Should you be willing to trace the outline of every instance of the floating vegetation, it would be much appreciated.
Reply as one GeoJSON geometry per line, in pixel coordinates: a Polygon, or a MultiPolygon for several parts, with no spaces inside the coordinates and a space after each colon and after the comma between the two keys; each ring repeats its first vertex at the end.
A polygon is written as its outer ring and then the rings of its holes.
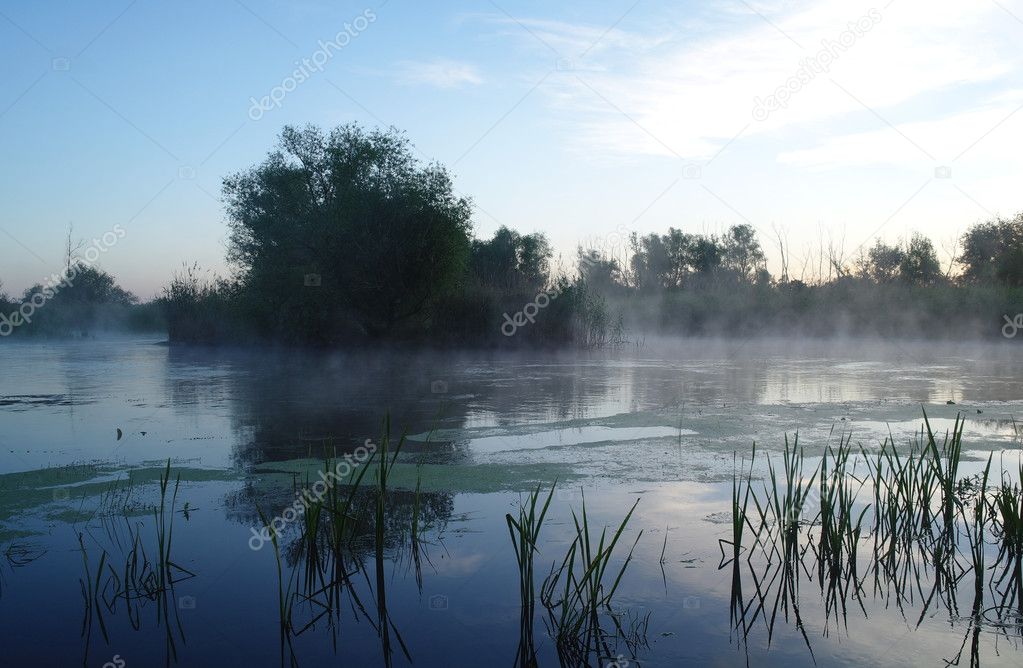
{"type": "Polygon", "coordinates": [[[846,627],[850,602],[858,606],[866,617],[865,595],[893,605],[908,620],[918,625],[939,606],[954,620],[968,620],[972,659],[979,653],[979,630],[982,624],[1018,641],[1023,633],[1023,501],[1019,480],[1023,478],[1023,462],[1014,482],[1010,471],[1002,470],[998,487],[991,486],[992,456],[978,475],[960,475],[964,421],[961,414],[943,438],[936,437],[924,412],[924,428],[903,453],[889,436],[875,452],[853,447],[849,435],[824,448],[817,468],[809,472],[798,439],[790,444],[786,438],[781,478],[768,456],[768,477],[759,491],[752,481],[753,465],[738,468],[733,476],[731,541],[722,540],[722,567],[733,566],[731,616],[733,628],[744,641],[759,620],[764,624],[770,644],[779,614],[795,623],[812,655],[813,650],[799,611],[799,582],[816,583],[825,607],[825,635],[833,624],[846,627]],[[973,600],[966,617],[959,611],[960,586],[966,587],[973,600]],[[747,573],[755,591],[748,599],[743,593],[743,581],[747,573]],[[727,560],[724,545],[732,546],[727,560]]]}

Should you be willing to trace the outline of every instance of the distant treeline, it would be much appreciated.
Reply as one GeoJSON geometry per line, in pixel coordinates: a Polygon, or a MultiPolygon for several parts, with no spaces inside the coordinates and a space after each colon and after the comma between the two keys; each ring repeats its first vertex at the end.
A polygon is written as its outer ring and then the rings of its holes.
{"type": "MultiPolygon", "coordinates": [[[[769,274],[761,241],[752,225],[735,225],[722,235],[688,233],[672,228],[665,234],[613,236],[581,246],[569,261],[556,258],[545,234],[522,234],[502,227],[488,240],[472,235],[472,201],[456,192],[444,166],[419,162],[403,134],[345,125],[327,133],[314,128],[284,128],[278,146],[263,163],[224,179],[232,276],[219,278],[192,266],[177,274],[156,301],[141,305],[106,273],[82,264],[72,287],[59,289],[34,315],[32,330],[68,335],[118,321],[132,329],[165,326],[171,341],[191,343],[275,343],[324,346],[393,343],[448,346],[513,345],[616,345],[648,335],[870,335],[916,337],[995,337],[1023,311],[1023,215],[974,225],[961,239],[943,268],[931,240],[919,234],[893,246],[880,241],[847,257],[840,249],[822,249],[795,272],[783,237],[776,240],[783,266],[780,277],[769,274]]],[[[38,286],[26,291],[22,305],[46,288],[38,286]]],[[[11,314],[19,305],[6,297],[2,313],[11,314]]]]}
{"type": "Polygon", "coordinates": [[[69,252],[67,263],[63,271],[52,276],[43,283],[36,284],[26,289],[20,299],[13,298],[0,288],[0,337],[86,338],[105,332],[161,332],[166,329],[162,305],[156,302],[140,303],[136,296],[117,285],[113,277],[103,270],[77,259],[69,252]]]}
{"type": "Polygon", "coordinates": [[[613,251],[588,251],[595,259],[581,275],[624,316],[630,331],[674,335],[779,335],[828,336],[845,335],[926,338],[995,338],[1023,322],[1023,213],[1011,219],[998,219],[975,225],[962,236],[944,269],[931,240],[918,234],[894,246],[879,240],[848,258],[837,248],[819,249],[816,259],[815,281],[789,277],[789,255],[783,239],[778,240],[784,274],[776,278],[767,273],[764,252],[751,225],[738,225],[722,236],[688,234],[673,228],[666,234],[632,235],[622,261],[613,251]]]}

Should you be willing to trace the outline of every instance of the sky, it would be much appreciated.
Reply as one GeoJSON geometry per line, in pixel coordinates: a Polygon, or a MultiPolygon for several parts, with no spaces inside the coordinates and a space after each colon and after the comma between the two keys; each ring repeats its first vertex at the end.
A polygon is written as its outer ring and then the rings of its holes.
{"type": "Polygon", "coordinates": [[[1023,211],[1023,69],[1023,0],[723,1],[711,3],[644,0],[521,2],[254,0],[0,0],[0,282],[13,295],[61,270],[67,234],[98,248],[96,263],[141,297],[153,297],[187,263],[224,275],[228,233],[220,191],[222,178],[261,162],[286,124],[393,126],[406,133],[424,161],[438,161],[452,172],[457,190],[475,202],[475,234],[485,238],[502,224],[523,232],[544,231],[566,263],[580,243],[622,251],[621,232],[664,232],[671,226],[698,233],[719,233],[740,222],[756,227],[773,273],[781,272],[780,237],[789,248],[789,273],[798,278],[824,246],[851,260],[877,237],[892,243],[917,232],[930,236],[943,260],[954,251],[954,241],[973,223],[1023,211]]]}

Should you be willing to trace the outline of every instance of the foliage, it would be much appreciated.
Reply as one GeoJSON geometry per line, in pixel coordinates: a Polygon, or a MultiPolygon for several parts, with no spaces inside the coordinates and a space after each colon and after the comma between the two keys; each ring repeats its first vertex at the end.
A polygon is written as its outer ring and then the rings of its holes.
{"type": "Polygon", "coordinates": [[[553,252],[547,237],[540,233],[522,235],[502,225],[490,240],[474,239],[471,245],[470,267],[474,280],[480,284],[506,289],[538,290],[545,287],[550,277],[550,262],[553,252]]]}
{"type": "Polygon", "coordinates": [[[283,129],[278,148],[260,165],[225,179],[224,187],[230,230],[229,258],[240,268],[240,289],[252,294],[259,332],[276,339],[321,343],[337,342],[343,332],[354,329],[376,338],[393,336],[397,327],[411,320],[425,318],[438,299],[458,287],[469,255],[470,201],[455,194],[447,171],[439,165],[420,166],[407,139],[396,131],[367,131],[349,124],[326,134],[314,127],[283,129]]]}
{"type": "Polygon", "coordinates": [[[941,337],[997,336],[1006,316],[1023,310],[1023,216],[978,224],[962,238],[962,254],[944,269],[931,240],[918,233],[893,245],[879,240],[850,268],[840,250],[821,248],[809,278],[790,280],[788,258],[777,282],[767,270],[765,254],[752,224],[734,225],[721,234],[691,233],[672,227],[664,234],[631,235],[628,251],[578,247],[572,267],[563,272],[552,268],[553,248],[544,233],[523,234],[502,225],[489,239],[471,235],[471,202],[456,194],[444,166],[419,164],[407,139],[395,130],[367,130],[351,124],[326,133],[314,128],[284,128],[278,148],[261,164],[224,180],[230,234],[229,257],[238,270],[232,280],[176,276],[163,297],[171,340],[201,342],[248,340],[321,345],[403,342],[437,345],[621,345],[628,328],[669,335],[836,334],[941,337]],[[528,321],[509,334],[505,325],[530,310],[528,321]]]}
{"type": "Polygon", "coordinates": [[[66,271],[52,277],[46,285],[36,284],[26,289],[20,299],[14,300],[0,291],[0,312],[7,321],[18,324],[11,328],[11,334],[18,336],[63,337],[88,337],[102,331],[122,330],[137,331],[158,331],[163,328],[163,322],[157,309],[151,304],[140,304],[136,296],[120,287],[112,275],[101,269],[80,261],[71,260],[66,271]]]}
{"type": "Polygon", "coordinates": [[[964,267],[963,279],[973,283],[997,283],[1012,287],[1023,287],[1023,212],[1010,220],[997,219],[974,226],[963,237],[963,250],[961,262],[964,267]]]}

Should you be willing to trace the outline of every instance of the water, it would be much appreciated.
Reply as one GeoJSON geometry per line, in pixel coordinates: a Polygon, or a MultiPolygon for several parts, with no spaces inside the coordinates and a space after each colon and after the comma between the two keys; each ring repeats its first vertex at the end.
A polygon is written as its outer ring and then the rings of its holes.
{"type": "MultiPolygon", "coordinates": [[[[949,428],[958,413],[966,415],[964,471],[976,472],[993,452],[997,462],[1016,465],[1023,431],[1012,419],[1023,414],[1023,358],[1012,345],[966,345],[868,342],[724,341],[659,342],[626,351],[582,353],[311,353],[168,348],[148,339],[66,343],[20,343],[0,346],[0,606],[6,659],[11,664],[102,666],[117,656],[128,665],[221,665],[229,661],[261,665],[325,663],[380,665],[384,653],[377,633],[371,549],[358,605],[342,614],[333,632],[322,619],[286,643],[281,643],[276,565],[271,546],[249,548],[260,509],[275,517],[316,477],[324,455],[379,441],[385,414],[409,436],[393,477],[389,510],[407,527],[417,478],[421,476],[426,541],[420,590],[400,526],[386,538],[387,609],[416,666],[513,662],[520,633],[517,572],[504,517],[535,484],[560,480],[537,560],[539,581],[571,541],[571,512],[585,500],[592,524],[617,524],[636,498],[641,500],[622,542],[641,537],[614,606],[649,623],[638,647],[621,642],[600,663],[638,660],[647,665],[795,665],[943,665],[974,640],[983,665],[1019,665],[1019,627],[968,623],[968,605],[957,615],[933,608],[918,625],[919,608],[903,611],[873,593],[839,620],[827,615],[818,590],[804,583],[799,602],[806,639],[792,621],[775,624],[770,642],[761,623],[745,639],[729,625],[730,568],[720,569],[719,539],[729,537],[733,452],[780,452],[785,435],[797,432],[811,458],[844,433],[869,448],[890,433],[904,444],[921,428],[923,407],[937,431],[949,428]],[[166,611],[157,601],[139,600],[137,617],[115,596],[92,607],[92,628],[82,594],[85,575],[79,533],[94,571],[104,550],[115,571],[123,569],[132,525],[152,537],[159,470],[168,461],[181,479],[173,530],[173,561],[195,575],[178,581],[166,611]]],[[[535,626],[540,665],[558,665],[539,607],[535,626]]],[[[298,520],[283,533],[285,573],[291,564],[298,520]]],[[[299,605],[294,616],[309,622],[316,615],[299,605]]],[[[400,648],[392,655],[397,666],[407,662],[400,648]]]]}

